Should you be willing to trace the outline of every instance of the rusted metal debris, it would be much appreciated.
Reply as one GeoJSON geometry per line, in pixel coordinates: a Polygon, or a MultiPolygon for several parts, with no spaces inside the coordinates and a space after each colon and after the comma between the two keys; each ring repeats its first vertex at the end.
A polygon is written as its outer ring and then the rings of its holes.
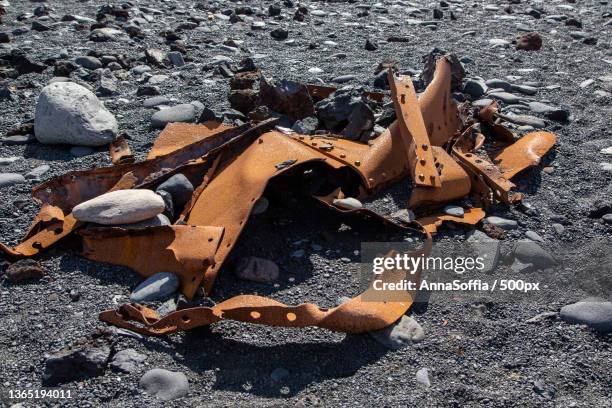
{"type": "MultiPolygon", "coordinates": [[[[426,89],[418,100],[410,77],[396,76],[390,68],[388,76],[396,119],[381,135],[364,143],[344,139],[333,134],[305,135],[276,130],[276,118],[235,127],[215,122],[199,124],[170,123],[158,137],[144,162],[134,163],[125,139],[111,145],[112,167],[71,172],[34,187],[33,198],[43,205],[22,243],[12,249],[0,244],[0,250],[12,258],[30,258],[76,231],[82,242],[83,256],[89,259],[128,266],[145,277],[162,271],[175,273],[180,279],[182,292],[191,299],[200,285],[209,293],[221,267],[238,240],[256,202],[272,180],[281,177],[297,178],[306,170],[315,168],[326,176],[326,186],[311,192],[311,196],[333,211],[372,218],[396,228],[411,228],[422,232],[427,238],[424,246],[415,254],[427,254],[431,246],[431,235],[445,222],[475,225],[483,219],[487,205],[496,201],[515,203],[521,196],[513,195],[511,178],[523,170],[538,163],[557,141],[553,133],[538,131],[518,138],[502,124],[503,118],[494,104],[470,116],[470,106],[458,107],[451,97],[451,80],[462,73],[453,69],[451,57],[438,58],[426,89]],[[99,226],[85,228],[70,213],[77,204],[112,190],[137,188],[153,189],[176,173],[185,175],[196,189],[173,225],[139,229],[99,226]],[[334,200],[349,197],[363,199],[406,177],[412,178],[413,188],[407,207],[422,215],[415,223],[407,224],[364,208],[351,210],[335,206],[334,200]],[[466,209],[462,218],[439,213],[445,202],[470,197],[477,207],[466,209]]],[[[186,309],[163,316],[141,305],[130,304],[100,314],[100,320],[148,335],[162,335],[209,324],[225,319],[275,326],[298,327],[315,326],[337,331],[356,333],[380,329],[398,320],[412,304],[412,295],[405,291],[386,302],[363,301],[373,289],[369,287],[364,293],[332,309],[324,309],[312,304],[288,306],[268,298],[246,295],[234,297],[215,306],[186,309]]],[[[282,82],[277,85],[265,83],[263,95],[256,96],[296,119],[312,113],[312,104],[330,95],[334,88],[282,82]]],[[[407,278],[401,271],[389,271],[381,278],[387,283],[407,278]]],[[[383,94],[366,92],[365,97],[382,102],[383,94]]],[[[244,82],[250,86],[259,75],[244,75],[244,82]]]]}

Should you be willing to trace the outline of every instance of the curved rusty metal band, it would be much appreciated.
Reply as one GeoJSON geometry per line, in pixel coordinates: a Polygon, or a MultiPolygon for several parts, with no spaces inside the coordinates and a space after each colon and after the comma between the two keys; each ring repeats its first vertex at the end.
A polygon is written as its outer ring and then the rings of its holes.
{"type": "Polygon", "coordinates": [[[502,174],[506,179],[510,179],[520,172],[529,167],[537,165],[546,154],[556,143],[556,136],[552,133],[544,131],[537,131],[526,134],[517,141],[501,151],[495,156],[494,161],[500,169],[502,174]]]}
{"type": "Polygon", "coordinates": [[[409,76],[396,77],[391,69],[388,70],[388,78],[397,118],[399,124],[401,137],[406,155],[406,159],[410,165],[410,169],[414,183],[419,186],[441,187],[440,177],[434,165],[434,158],[430,142],[417,99],[412,80],[409,76]]]}
{"type": "Polygon", "coordinates": [[[433,146],[444,146],[458,131],[462,130],[463,124],[458,111],[456,103],[452,100],[451,85],[451,63],[445,56],[437,61],[433,79],[422,94],[419,97],[419,104],[430,141],[433,146]]]}
{"type": "MultiPolygon", "coordinates": [[[[381,329],[395,322],[409,309],[413,302],[411,294],[406,291],[376,291],[371,283],[366,291],[338,306],[330,309],[323,309],[314,304],[308,303],[295,306],[289,306],[269,298],[250,295],[242,295],[231,298],[212,307],[199,307],[177,311],[160,318],[156,312],[141,305],[133,304],[122,305],[118,310],[103,311],[99,316],[102,321],[146,335],[164,335],[208,325],[223,320],[233,320],[247,323],[287,327],[305,327],[314,326],[336,331],[350,333],[361,333],[381,329]],[[390,301],[370,301],[365,299],[385,297],[388,295],[390,301]]],[[[407,279],[419,279],[418,276],[407,276],[405,271],[394,270],[382,273],[380,280],[385,283],[397,283],[407,279]]],[[[432,245],[431,236],[427,233],[427,239],[423,248],[411,254],[413,256],[423,256],[429,254],[432,245]]]]}

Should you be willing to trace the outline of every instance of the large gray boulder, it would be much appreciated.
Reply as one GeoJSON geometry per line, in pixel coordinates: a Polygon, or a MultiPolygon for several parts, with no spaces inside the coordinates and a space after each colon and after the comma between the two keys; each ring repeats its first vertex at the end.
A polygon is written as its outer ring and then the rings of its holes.
{"type": "Polygon", "coordinates": [[[34,126],[36,139],[42,144],[67,144],[85,146],[100,146],[108,144],[117,138],[118,126],[116,119],[105,107],[92,92],[82,86],[72,82],[54,82],[43,88],[37,103],[34,126]]]}
{"type": "Polygon", "coordinates": [[[108,225],[129,224],[147,220],[156,216],[164,211],[165,207],[164,201],[161,197],[150,190],[142,189],[137,190],[120,190],[106,193],[75,206],[72,213],[75,218],[80,221],[108,225]]]}

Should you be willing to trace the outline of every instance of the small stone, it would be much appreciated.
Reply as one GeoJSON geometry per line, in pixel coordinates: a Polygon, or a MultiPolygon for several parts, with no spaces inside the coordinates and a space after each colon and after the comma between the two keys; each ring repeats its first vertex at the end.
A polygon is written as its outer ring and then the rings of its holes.
{"type": "Polygon", "coordinates": [[[612,155],[612,147],[608,147],[608,148],[601,149],[600,153],[607,155],[612,155]]]}
{"type": "Polygon", "coordinates": [[[147,108],[152,108],[161,105],[165,105],[169,104],[173,101],[172,100],[165,96],[154,96],[150,98],[148,98],[143,102],[143,106],[147,108]]]}
{"type": "Polygon", "coordinates": [[[529,102],[528,105],[530,110],[535,113],[541,113],[545,115],[549,119],[563,122],[569,120],[570,112],[566,109],[549,105],[539,102],[529,102]]]}
{"type": "Polygon", "coordinates": [[[52,354],[46,358],[44,372],[42,378],[43,385],[48,386],[53,386],[77,380],[83,380],[102,375],[104,372],[111,352],[109,346],[91,346],[87,345],[82,347],[74,349],[66,349],[52,354]]]}
{"type": "Polygon", "coordinates": [[[402,223],[406,223],[407,224],[412,222],[416,220],[416,217],[413,211],[409,209],[401,209],[389,215],[391,218],[396,220],[402,223]]]}
{"type": "Polygon", "coordinates": [[[510,119],[507,119],[520,126],[530,126],[537,129],[543,128],[546,126],[546,122],[536,117],[528,115],[517,115],[510,112],[505,115],[510,119]]]}
{"type": "Polygon", "coordinates": [[[86,146],[100,146],[108,144],[117,138],[118,126],[116,119],[104,106],[92,92],[82,86],[72,82],[55,82],[46,86],[39,97],[36,109],[34,129],[36,138],[40,143],[49,144],[68,144],[86,146]]]}
{"type": "Polygon", "coordinates": [[[0,189],[18,184],[22,184],[26,182],[26,180],[22,175],[15,173],[0,173],[0,189]]]}
{"type": "Polygon", "coordinates": [[[338,199],[334,199],[333,202],[334,205],[344,209],[350,210],[354,210],[363,208],[363,204],[358,200],[354,198],[350,197],[346,197],[348,198],[338,199]]]}
{"type": "Polygon", "coordinates": [[[75,218],[80,221],[108,225],[135,223],[149,219],[163,212],[165,208],[164,200],[152,191],[143,189],[130,189],[128,190],[119,190],[103,194],[90,200],[81,203],[74,207],[72,213],[75,218]]]}
{"type": "Polygon", "coordinates": [[[180,286],[180,282],[177,276],[168,272],[158,272],[148,278],[137,286],[131,294],[130,297],[130,301],[138,303],[155,301],[160,300],[164,300],[175,294],[180,286]]]}
{"type": "Polygon", "coordinates": [[[517,104],[523,100],[522,98],[516,95],[506,92],[494,92],[487,95],[492,98],[497,99],[507,104],[517,104]]]}
{"type": "Polygon", "coordinates": [[[136,96],[153,96],[161,94],[161,93],[158,86],[152,85],[143,85],[138,87],[136,91],[136,96]]]}
{"type": "Polygon", "coordinates": [[[288,377],[290,373],[287,369],[280,367],[282,368],[277,368],[273,370],[270,376],[270,377],[274,382],[278,382],[282,381],[287,377],[288,377]]]}
{"type": "Polygon", "coordinates": [[[548,387],[543,381],[539,380],[535,380],[533,383],[533,390],[538,394],[544,398],[550,400],[554,399],[556,392],[556,390],[552,387],[548,387]]]}
{"type": "Polygon", "coordinates": [[[90,56],[80,56],[82,57],[77,57],[74,61],[76,64],[81,66],[92,71],[103,67],[103,65],[101,61],[97,58],[90,56]]]}
{"type": "Polygon", "coordinates": [[[512,84],[511,84],[507,81],[500,79],[493,79],[486,81],[486,85],[490,88],[494,89],[499,88],[503,89],[503,90],[508,92],[512,90],[512,84]]]}
{"type": "Polygon", "coordinates": [[[369,51],[375,51],[379,48],[377,43],[373,40],[369,39],[366,39],[365,45],[365,49],[369,51]]]}
{"type": "Polygon", "coordinates": [[[530,32],[520,37],[517,41],[516,48],[517,50],[534,51],[540,50],[542,46],[542,38],[538,33],[534,32],[530,32]]]}
{"type": "Polygon", "coordinates": [[[417,383],[427,388],[431,387],[431,375],[428,369],[426,368],[422,368],[417,371],[415,378],[417,383]]]}
{"type": "Polygon", "coordinates": [[[26,174],[25,178],[28,179],[38,179],[44,175],[44,174],[50,170],[50,166],[48,165],[42,165],[35,168],[26,174]]]}
{"type": "Polygon", "coordinates": [[[111,360],[110,364],[110,368],[115,371],[127,373],[132,373],[137,371],[142,362],[146,360],[147,356],[137,352],[135,349],[127,349],[119,351],[115,354],[111,360]]]}
{"type": "Polygon", "coordinates": [[[264,29],[266,25],[265,22],[261,21],[256,21],[251,24],[251,29],[254,30],[262,30],[264,29]]]}
{"type": "Polygon", "coordinates": [[[399,321],[383,329],[375,331],[369,332],[372,337],[380,343],[389,348],[397,350],[405,347],[415,342],[419,342],[423,340],[425,336],[424,331],[417,321],[414,318],[404,315],[399,321]]]}
{"type": "Polygon", "coordinates": [[[502,217],[494,216],[489,216],[484,219],[484,223],[487,224],[491,224],[497,227],[501,228],[505,230],[510,230],[515,229],[519,226],[518,225],[517,221],[503,218],[502,217]]]}
{"type": "Polygon", "coordinates": [[[544,242],[543,238],[538,234],[534,231],[529,230],[525,232],[526,237],[533,241],[540,242],[544,242]]]}
{"type": "Polygon", "coordinates": [[[33,21],[31,26],[32,30],[41,32],[48,31],[52,28],[40,22],[35,20],[36,21],[33,21]]]}
{"type": "Polygon", "coordinates": [[[140,379],[139,385],[146,393],[164,401],[172,400],[186,396],[189,391],[189,383],[187,377],[182,372],[175,372],[163,369],[156,368],[146,372],[140,379]]]}
{"type": "Polygon", "coordinates": [[[262,214],[268,209],[269,205],[269,201],[266,197],[261,197],[254,203],[252,211],[253,216],[254,215],[258,215],[262,214]]]}
{"type": "Polygon", "coordinates": [[[338,83],[340,84],[349,82],[355,79],[356,77],[355,75],[347,74],[349,75],[344,75],[336,77],[331,80],[331,82],[338,83]]]}
{"type": "Polygon", "coordinates": [[[174,175],[159,185],[156,191],[162,190],[170,193],[173,199],[174,208],[181,207],[191,200],[192,195],[194,191],[194,187],[187,177],[180,173],[174,175]]]}
{"type": "Polygon", "coordinates": [[[305,255],[305,251],[302,249],[298,249],[300,250],[293,251],[290,256],[294,258],[301,258],[305,255]]]}
{"type": "Polygon", "coordinates": [[[8,266],[5,274],[9,281],[13,283],[18,283],[29,280],[37,280],[43,277],[44,273],[44,270],[40,264],[34,260],[30,259],[24,259],[16,262],[8,266]]]}
{"type": "Polygon", "coordinates": [[[323,70],[317,67],[312,67],[308,69],[308,72],[312,74],[319,74],[323,72],[323,70]]]}
{"type": "Polygon", "coordinates": [[[484,81],[480,79],[468,79],[464,85],[463,92],[469,94],[472,98],[476,99],[480,97],[485,94],[488,88],[484,81]]]}
{"type": "Polygon", "coordinates": [[[275,263],[269,260],[257,257],[251,256],[249,257],[242,257],[238,262],[234,271],[235,274],[238,278],[251,281],[263,283],[269,283],[278,279],[279,273],[279,268],[275,263]]]}
{"type": "Polygon", "coordinates": [[[555,264],[554,258],[546,251],[535,242],[526,240],[518,242],[514,249],[514,258],[524,265],[531,265],[532,268],[544,270],[550,268],[555,264]]]}
{"type": "Polygon", "coordinates": [[[318,118],[310,116],[297,121],[292,125],[292,130],[297,133],[306,135],[310,135],[314,134],[318,127],[318,118]]]}
{"type": "Polygon", "coordinates": [[[185,61],[183,55],[179,52],[169,52],[167,56],[171,63],[176,67],[181,67],[185,65],[185,61]]]}
{"type": "Polygon", "coordinates": [[[607,224],[612,224],[612,213],[610,213],[602,216],[602,220],[607,224]]]}
{"type": "Polygon", "coordinates": [[[0,166],[7,166],[21,160],[21,158],[14,156],[12,157],[4,158],[0,157],[0,166]]]}
{"type": "Polygon", "coordinates": [[[583,324],[588,326],[599,332],[604,333],[612,332],[612,302],[605,301],[597,299],[589,298],[573,304],[567,305],[561,308],[560,315],[561,319],[569,323],[576,324],[583,324]]]}
{"type": "Polygon", "coordinates": [[[507,40],[494,38],[493,39],[489,39],[489,44],[490,44],[497,47],[504,46],[505,46],[511,43],[507,40]]]}
{"type": "Polygon", "coordinates": [[[133,68],[132,68],[131,72],[137,75],[141,75],[147,72],[149,72],[153,69],[150,66],[146,65],[138,65],[133,68]]]}
{"type": "Polygon", "coordinates": [[[448,205],[444,208],[444,212],[448,215],[459,217],[463,217],[464,215],[464,210],[462,207],[453,205],[448,205]]]}
{"type": "Polygon", "coordinates": [[[532,86],[524,85],[519,85],[513,84],[512,86],[512,90],[518,92],[528,95],[534,95],[538,92],[538,88],[532,86]]]}
{"type": "Polygon", "coordinates": [[[195,106],[192,104],[182,104],[161,110],[152,115],[151,120],[151,125],[155,128],[164,128],[168,123],[179,122],[191,123],[195,121],[197,113],[195,106]]]}
{"type": "Polygon", "coordinates": [[[561,234],[565,231],[565,227],[561,224],[557,223],[555,223],[551,225],[557,234],[561,234]]]}
{"type": "Polygon", "coordinates": [[[277,40],[284,40],[288,38],[288,34],[289,34],[287,30],[282,28],[278,28],[273,30],[270,32],[271,37],[277,40]]]}

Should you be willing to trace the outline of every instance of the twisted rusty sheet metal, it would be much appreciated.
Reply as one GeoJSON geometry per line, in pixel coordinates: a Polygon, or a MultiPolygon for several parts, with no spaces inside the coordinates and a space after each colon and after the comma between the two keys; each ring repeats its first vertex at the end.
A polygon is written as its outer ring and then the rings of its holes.
{"type": "Polygon", "coordinates": [[[514,143],[501,150],[494,158],[495,163],[499,167],[502,174],[506,179],[510,179],[520,172],[532,166],[538,165],[543,157],[556,143],[556,137],[553,133],[542,131],[528,133],[524,136],[514,143]]]}
{"type": "MultiPolygon", "coordinates": [[[[413,296],[407,291],[387,291],[375,290],[371,281],[369,287],[361,294],[331,309],[325,309],[311,303],[302,304],[297,306],[289,306],[269,298],[250,295],[242,295],[231,298],[212,307],[199,307],[177,311],[161,317],[154,311],[138,304],[125,304],[117,310],[109,310],[101,313],[99,317],[102,321],[146,335],[164,335],[208,325],[223,320],[233,320],[246,323],[287,327],[304,327],[313,326],[346,333],[361,333],[381,329],[397,321],[409,309],[413,302],[413,296]],[[369,299],[382,297],[393,301],[377,301],[369,299]]],[[[385,283],[399,283],[403,280],[419,281],[419,274],[411,275],[401,270],[391,270],[382,274],[379,279],[385,283]]],[[[410,255],[414,256],[425,256],[431,251],[431,238],[429,234],[423,247],[410,255]]]]}
{"type": "Polygon", "coordinates": [[[83,251],[82,255],[91,260],[123,265],[129,267],[145,277],[158,272],[171,272],[179,277],[181,284],[181,291],[191,299],[200,285],[204,272],[214,261],[214,257],[223,236],[223,227],[173,225],[130,230],[119,228],[107,228],[85,229],[80,231],[83,241],[83,251]]]}
{"type": "MultiPolygon", "coordinates": [[[[361,195],[369,195],[413,172],[418,180],[421,173],[426,177],[414,187],[408,206],[412,208],[441,203],[466,196],[472,188],[482,196],[500,185],[505,190],[510,184],[501,184],[523,169],[538,162],[554,143],[554,135],[544,132],[536,132],[505,148],[495,156],[495,164],[477,162],[472,152],[482,144],[482,139],[470,145],[453,144],[450,156],[444,148],[463,131],[463,122],[450,94],[450,62],[444,57],[437,62],[433,80],[418,101],[409,78],[389,78],[398,119],[376,139],[364,144],[329,136],[288,135],[270,130],[275,121],[231,127],[212,122],[201,125],[170,124],[155,143],[146,161],[136,164],[119,164],[110,168],[68,173],[34,188],[33,197],[44,205],[22,244],[13,249],[0,246],[4,253],[21,256],[30,256],[56,242],[81,226],[69,213],[74,205],[115,188],[153,188],[175,173],[182,172],[198,186],[176,225],[136,230],[117,228],[92,228],[80,231],[84,248],[83,255],[90,259],[129,266],[145,277],[160,271],[172,272],[180,276],[182,292],[190,298],[201,283],[209,293],[218,272],[238,238],[256,202],[272,179],[314,165],[322,166],[331,172],[342,170],[353,174],[360,184],[351,187],[361,195]]],[[[310,304],[288,306],[271,299],[247,295],[232,298],[213,307],[182,310],[161,318],[153,311],[138,305],[124,305],[117,311],[105,311],[100,316],[101,320],[147,334],[159,335],[209,324],[225,319],[276,326],[297,327],[314,326],[346,332],[361,332],[383,328],[401,317],[413,302],[409,294],[394,302],[371,302],[363,300],[370,288],[360,296],[329,310],[310,304]]],[[[419,219],[428,241],[420,253],[428,253],[431,246],[431,235],[443,222],[450,221],[474,225],[485,216],[480,207],[466,210],[464,217],[434,215],[419,219]]],[[[344,196],[339,187],[326,196],[315,198],[337,211],[374,217],[403,228],[408,227],[368,210],[344,210],[333,205],[333,198],[344,196]]],[[[313,101],[327,96],[334,88],[308,86],[313,101]]],[[[384,282],[395,282],[402,277],[396,271],[385,274],[384,282]]],[[[494,130],[505,133],[500,123],[491,122],[494,130]]],[[[373,99],[382,100],[382,94],[370,94],[373,99]]]]}
{"type": "Polygon", "coordinates": [[[157,157],[167,155],[177,150],[191,145],[216,134],[233,128],[233,126],[228,125],[213,121],[209,121],[201,124],[173,123],[168,124],[156,139],[153,146],[148,154],[147,159],[153,159],[157,157]]]}
{"type": "Polygon", "coordinates": [[[396,77],[389,68],[388,77],[391,91],[402,141],[404,145],[403,151],[407,154],[405,159],[410,165],[410,169],[414,183],[419,186],[441,187],[440,176],[434,164],[433,151],[418,103],[412,80],[409,76],[396,77]]]}
{"type": "Polygon", "coordinates": [[[437,60],[433,79],[419,98],[419,104],[430,141],[435,146],[443,146],[455,136],[457,132],[462,130],[463,124],[458,111],[456,103],[452,100],[451,85],[451,63],[447,57],[437,60]]]}

